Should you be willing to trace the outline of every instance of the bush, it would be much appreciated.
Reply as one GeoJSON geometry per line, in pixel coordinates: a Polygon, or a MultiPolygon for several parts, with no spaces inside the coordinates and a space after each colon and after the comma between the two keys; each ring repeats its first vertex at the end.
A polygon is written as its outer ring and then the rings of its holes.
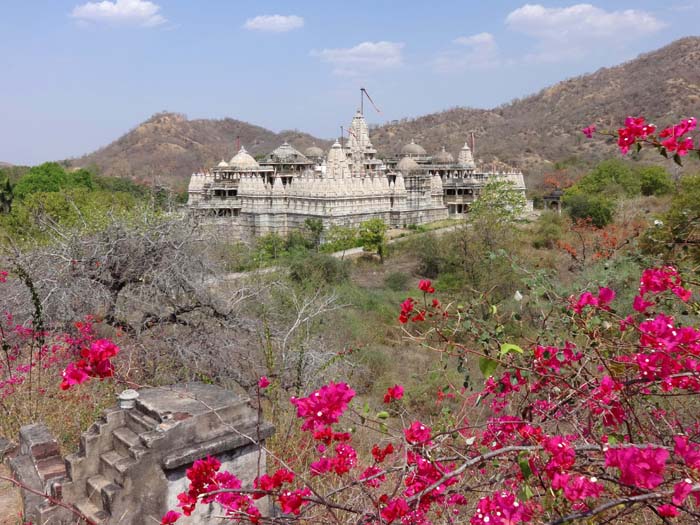
{"type": "Polygon", "coordinates": [[[638,173],[641,183],[641,193],[646,196],[657,195],[662,195],[670,193],[673,189],[673,184],[670,173],[661,166],[649,166],[640,169],[638,173]]]}
{"type": "Polygon", "coordinates": [[[573,220],[590,218],[592,222],[596,227],[601,228],[612,222],[615,206],[612,201],[604,197],[588,194],[575,194],[571,195],[566,195],[564,201],[568,213],[573,220]]]}
{"type": "Polygon", "coordinates": [[[533,236],[532,244],[534,248],[539,249],[545,248],[550,249],[556,245],[556,242],[562,238],[564,231],[563,224],[564,220],[560,214],[546,210],[539,218],[533,236]]]}
{"type": "Polygon", "coordinates": [[[402,291],[407,289],[409,284],[409,277],[407,274],[400,272],[391,272],[385,279],[385,286],[394,291],[402,291]]]}
{"type": "Polygon", "coordinates": [[[342,261],[332,256],[318,253],[312,253],[310,254],[300,254],[294,257],[290,264],[290,278],[294,281],[301,284],[307,283],[314,284],[338,284],[347,280],[349,276],[349,263],[346,261],[342,261]]]}

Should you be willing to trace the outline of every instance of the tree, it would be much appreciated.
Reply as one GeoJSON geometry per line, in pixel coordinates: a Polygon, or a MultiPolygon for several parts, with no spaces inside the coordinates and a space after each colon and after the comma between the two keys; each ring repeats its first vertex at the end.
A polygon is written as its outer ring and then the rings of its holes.
{"type": "Polygon", "coordinates": [[[600,162],[591,172],[586,175],[574,185],[565,191],[565,195],[581,194],[588,195],[604,195],[609,197],[616,195],[634,196],[640,193],[641,182],[639,177],[630,166],[628,163],[618,159],[611,159],[600,162]]]}
{"type": "Polygon", "coordinates": [[[384,221],[380,218],[373,218],[361,223],[359,230],[359,239],[365,251],[376,252],[379,256],[382,263],[383,263],[386,246],[385,245],[386,240],[385,235],[388,227],[384,221]]]}
{"type": "Polygon", "coordinates": [[[322,220],[318,218],[307,218],[304,223],[304,228],[307,233],[311,247],[316,250],[318,250],[321,243],[324,227],[322,220]]]}
{"type": "MultiPolygon", "coordinates": [[[[325,242],[322,248],[324,252],[335,252],[350,249],[358,246],[358,239],[359,233],[357,228],[349,226],[332,225],[329,229],[326,235],[325,242]]],[[[343,256],[341,259],[345,258],[343,252],[343,256]]]]}
{"type": "Polygon", "coordinates": [[[9,177],[5,177],[0,184],[0,213],[5,214],[10,214],[12,207],[12,202],[14,197],[13,190],[9,177]]]}
{"type": "Polygon", "coordinates": [[[596,227],[601,228],[608,224],[612,221],[615,208],[614,203],[610,200],[601,196],[591,194],[575,193],[576,194],[565,195],[563,202],[572,220],[585,219],[590,219],[596,227]]]}
{"type": "Polygon", "coordinates": [[[520,218],[525,210],[526,200],[523,192],[517,190],[511,181],[495,180],[489,182],[483,187],[479,196],[471,205],[467,219],[472,223],[487,226],[499,226],[511,223],[520,218]]]}
{"type": "Polygon", "coordinates": [[[641,190],[642,195],[646,196],[657,195],[662,195],[670,193],[673,189],[673,182],[670,173],[664,168],[660,166],[647,166],[638,170],[637,174],[640,180],[641,190]]]}
{"type": "Polygon", "coordinates": [[[68,174],[60,164],[53,162],[48,162],[30,169],[28,173],[21,177],[14,187],[14,194],[16,198],[23,199],[35,193],[57,192],[63,189],[74,188],[85,188],[90,190],[94,188],[94,183],[92,175],[86,170],[78,170],[68,174]]]}

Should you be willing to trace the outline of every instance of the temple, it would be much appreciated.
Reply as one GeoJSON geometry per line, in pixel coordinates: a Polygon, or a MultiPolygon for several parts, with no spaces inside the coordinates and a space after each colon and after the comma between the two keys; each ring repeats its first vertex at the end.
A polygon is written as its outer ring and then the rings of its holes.
{"type": "Polygon", "coordinates": [[[504,165],[487,168],[478,166],[467,142],[458,153],[456,160],[444,147],[434,155],[428,155],[425,149],[413,141],[402,148],[400,156],[381,159],[371,141],[368,127],[362,112],[358,110],[349,127],[347,145],[336,141],[327,153],[314,145],[302,153],[286,142],[258,162],[243,147],[227,162],[223,160],[210,170],[192,174],[188,190],[188,206],[193,212],[203,216],[205,223],[226,225],[230,237],[242,239],[273,233],[284,235],[302,227],[308,218],[320,219],[326,229],[333,225],[356,226],[370,218],[380,218],[393,228],[423,224],[465,214],[486,183],[493,180],[511,181],[513,191],[526,192],[522,173],[504,165]]]}

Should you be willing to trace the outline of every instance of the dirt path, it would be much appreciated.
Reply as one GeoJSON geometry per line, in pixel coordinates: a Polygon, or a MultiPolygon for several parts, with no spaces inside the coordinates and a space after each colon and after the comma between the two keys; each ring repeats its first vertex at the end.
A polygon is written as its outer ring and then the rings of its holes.
{"type": "MultiPolygon", "coordinates": [[[[20,518],[21,512],[21,505],[19,492],[13,484],[4,480],[0,480],[0,525],[17,525],[22,523],[20,518]]],[[[0,464],[0,476],[8,477],[12,476],[9,470],[4,464],[0,464]]]]}

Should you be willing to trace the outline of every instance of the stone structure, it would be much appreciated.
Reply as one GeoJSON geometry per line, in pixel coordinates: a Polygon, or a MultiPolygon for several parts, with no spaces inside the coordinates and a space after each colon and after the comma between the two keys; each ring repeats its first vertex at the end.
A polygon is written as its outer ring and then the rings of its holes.
{"type": "Polygon", "coordinates": [[[478,167],[467,143],[458,154],[457,160],[444,148],[433,157],[413,141],[402,148],[401,157],[381,160],[371,141],[367,124],[359,110],[351,121],[347,146],[336,141],[325,156],[320,148],[313,146],[303,154],[286,142],[258,163],[243,147],[229,162],[222,161],[210,171],[193,174],[188,188],[190,209],[206,218],[206,224],[223,226],[222,235],[244,239],[273,232],[284,235],[303,226],[307,218],[321,219],[326,228],[332,225],[355,226],[370,218],[379,217],[392,227],[422,224],[466,213],[483,186],[491,179],[504,179],[513,182],[515,191],[525,192],[523,173],[501,165],[486,169],[478,167]]]}
{"type": "MultiPolygon", "coordinates": [[[[96,524],[121,525],[135,525],[159,523],[163,514],[177,505],[177,496],[187,485],[185,471],[197,459],[213,456],[220,458],[223,469],[233,472],[246,484],[251,485],[254,478],[265,471],[265,455],[260,446],[273,432],[272,426],[257,419],[257,414],[247,399],[215,386],[196,383],[140,390],[133,407],[122,406],[106,410],[101,419],[82,435],[79,452],[62,459],[57,442],[42,424],[23,427],[20,433],[20,451],[10,462],[14,477],[25,485],[50,497],[40,496],[26,490],[22,492],[26,521],[44,525],[65,525],[78,523],[78,516],[57,502],[71,505],[96,524]]],[[[179,521],[184,525],[219,523],[214,506],[200,505],[200,511],[179,521]]]]}

